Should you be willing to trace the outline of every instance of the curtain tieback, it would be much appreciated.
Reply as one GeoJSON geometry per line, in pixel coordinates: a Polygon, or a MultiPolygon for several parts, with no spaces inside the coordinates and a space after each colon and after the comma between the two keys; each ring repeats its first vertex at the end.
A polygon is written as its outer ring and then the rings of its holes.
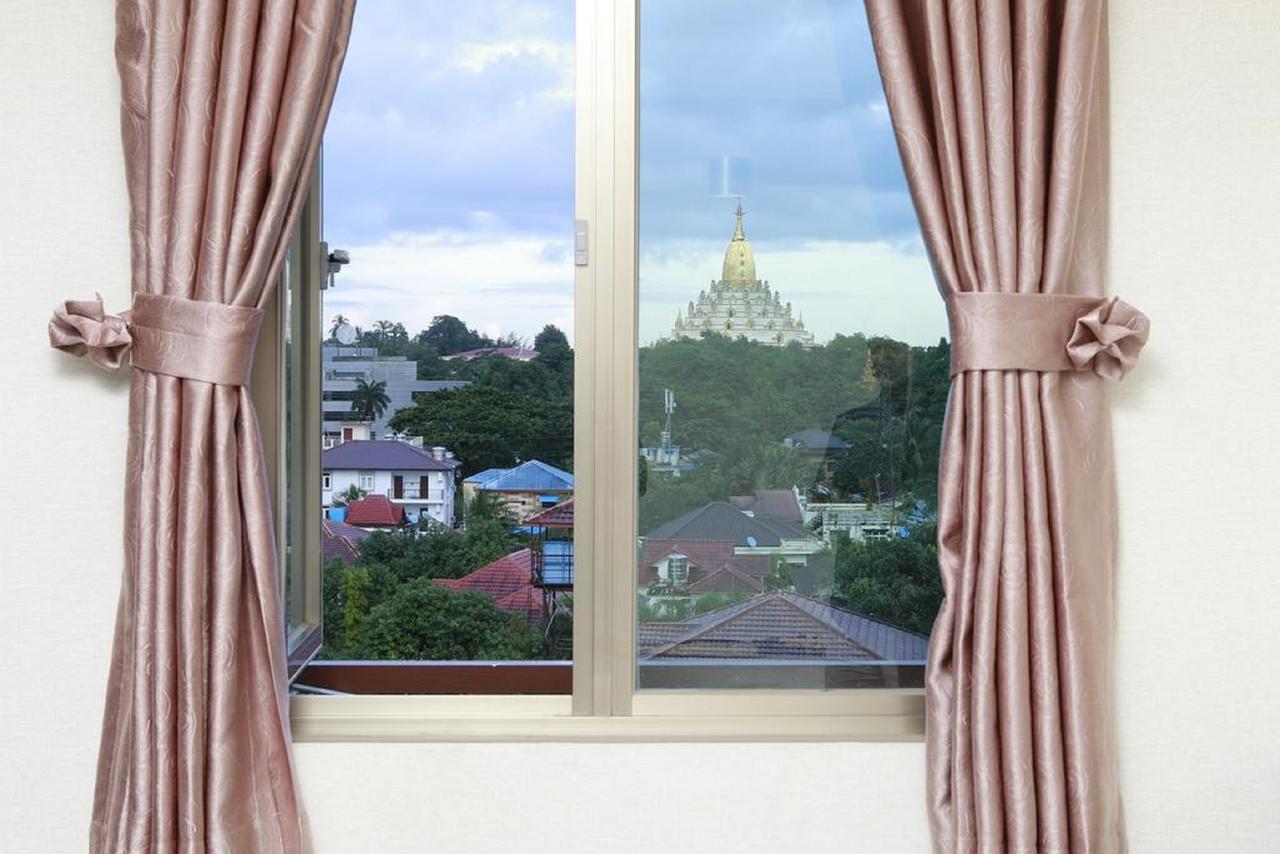
{"type": "Polygon", "coordinates": [[[118,316],[105,313],[100,294],[93,300],[69,300],[56,310],[49,325],[50,346],[77,356],[85,355],[105,370],[117,370],[129,353],[133,368],[176,377],[231,386],[247,386],[263,313],[261,309],[186,299],[167,295],[135,293],[132,310],[118,316]]]}
{"type": "Polygon", "coordinates": [[[951,376],[974,370],[1091,371],[1107,379],[1120,380],[1132,368],[1149,335],[1149,319],[1140,311],[1119,299],[1067,295],[964,292],[951,295],[946,301],[951,340],[951,376]]]}

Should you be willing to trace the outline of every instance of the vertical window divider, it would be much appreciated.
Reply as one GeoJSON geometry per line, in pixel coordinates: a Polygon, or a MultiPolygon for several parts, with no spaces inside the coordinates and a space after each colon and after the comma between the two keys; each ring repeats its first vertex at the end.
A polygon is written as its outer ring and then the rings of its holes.
{"type": "Polygon", "coordinates": [[[634,605],[632,591],[635,559],[636,458],[636,283],[637,5],[635,0],[578,0],[575,215],[589,223],[591,244],[588,265],[576,267],[575,349],[586,357],[576,360],[575,422],[576,524],[574,713],[601,716],[629,716],[634,679],[634,605]]]}

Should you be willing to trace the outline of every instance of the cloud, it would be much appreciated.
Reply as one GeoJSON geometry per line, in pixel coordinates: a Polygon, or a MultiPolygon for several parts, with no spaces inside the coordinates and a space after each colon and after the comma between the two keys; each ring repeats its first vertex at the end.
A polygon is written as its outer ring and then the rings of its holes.
{"type": "MultiPolygon", "coordinates": [[[[733,200],[715,197],[707,164],[724,155],[744,157],[751,172],[746,225],[764,276],[792,302],[821,339],[839,332],[883,333],[924,344],[946,332],[887,114],[862,3],[849,0],[646,0],[641,14],[639,217],[642,286],[641,341],[669,331],[675,313],[717,274],[725,241],[731,236],[733,200]]],[[[326,299],[359,322],[395,318],[416,332],[438,313],[455,313],[474,326],[530,336],[549,321],[568,329],[572,318],[571,234],[574,213],[573,0],[481,0],[460,4],[382,0],[361,4],[325,141],[325,236],[331,245],[351,250],[353,263],[326,299]]]]}
{"type": "Polygon", "coordinates": [[[426,328],[434,316],[449,313],[491,333],[515,333],[530,340],[547,323],[556,325],[572,336],[573,304],[573,268],[569,259],[569,240],[555,235],[517,235],[494,229],[479,233],[449,229],[430,232],[396,232],[377,242],[351,246],[351,264],[337,276],[336,286],[325,294],[326,318],[341,312],[357,325],[366,326],[384,318],[403,323],[411,334],[426,328]]]}

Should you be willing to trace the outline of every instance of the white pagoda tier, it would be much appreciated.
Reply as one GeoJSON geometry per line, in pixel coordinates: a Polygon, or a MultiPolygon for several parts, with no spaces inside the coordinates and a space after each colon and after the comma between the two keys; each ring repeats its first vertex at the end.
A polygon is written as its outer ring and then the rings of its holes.
{"type": "Polygon", "coordinates": [[[772,346],[784,346],[795,341],[806,347],[814,346],[814,335],[806,330],[802,317],[794,317],[791,302],[782,303],[779,293],[770,289],[769,282],[758,279],[751,245],[745,236],[743,225],[743,210],[739,201],[736,212],[735,230],[725,254],[721,278],[700,293],[697,302],[690,301],[686,311],[678,311],[671,338],[697,338],[704,332],[713,332],[733,338],[742,337],[755,342],[772,346]]]}

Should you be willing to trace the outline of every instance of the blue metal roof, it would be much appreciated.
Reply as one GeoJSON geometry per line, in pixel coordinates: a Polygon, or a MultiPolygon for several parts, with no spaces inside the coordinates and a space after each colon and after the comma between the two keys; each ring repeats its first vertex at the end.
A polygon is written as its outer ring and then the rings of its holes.
{"type": "Polygon", "coordinates": [[[573,489],[574,479],[573,474],[537,460],[532,460],[510,469],[489,469],[467,478],[466,482],[478,485],[486,490],[497,491],[532,492],[569,491],[573,489]]]}

